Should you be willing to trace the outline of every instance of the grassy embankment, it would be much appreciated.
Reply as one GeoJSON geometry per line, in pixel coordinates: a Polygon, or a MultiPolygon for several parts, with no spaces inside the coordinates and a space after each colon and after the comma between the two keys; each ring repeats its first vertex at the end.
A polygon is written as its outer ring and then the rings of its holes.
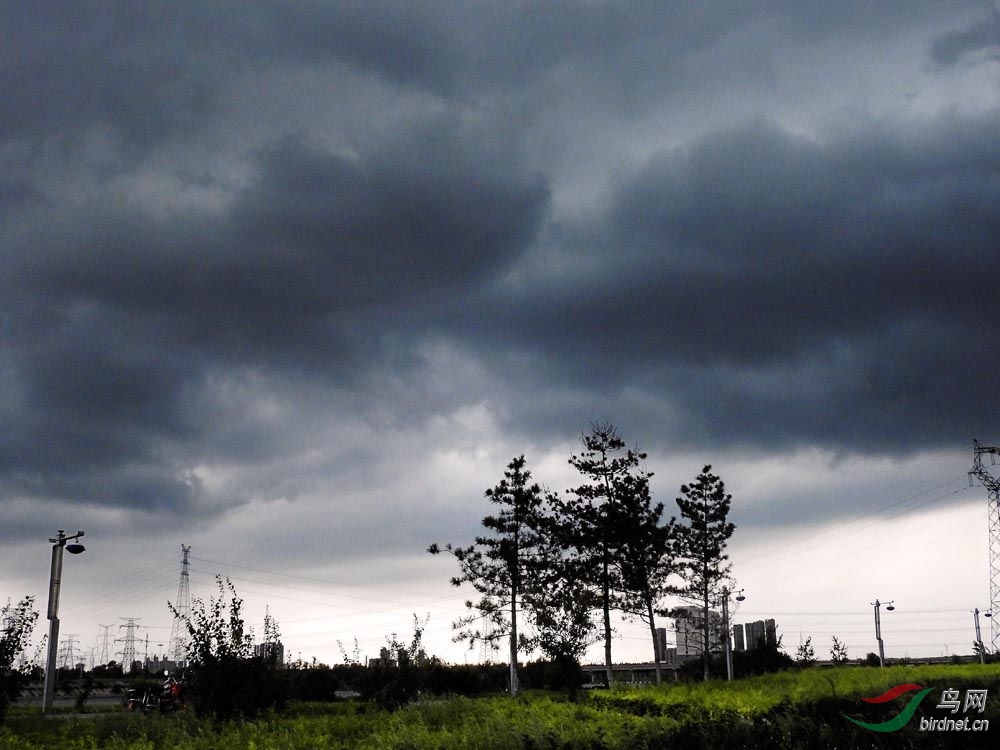
{"type": "Polygon", "coordinates": [[[287,714],[257,721],[216,726],[198,721],[192,714],[138,716],[120,712],[83,718],[44,718],[32,712],[15,712],[0,731],[0,750],[66,748],[117,748],[121,750],[155,750],[355,748],[463,749],[586,748],[593,750],[621,748],[831,747],[997,747],[1000,734],[1000,665],[937,665],[916,667],[812,669],[780,673],[728,683],[686,684],[595,692],[574,705],[555,695],[535,693],[512,699],[504,696],[427,701],[390,714],[357,703],[298,704],[287,714]],[[917,731],[920,713],[903,731],[878,735],[847,722],[843,712],[872,722],[891,718],[907,700],[874,707],[859,701],[907,681],[936,689],[921,705],[921,713],[932,716],[942,689],[988,688],[987,717],[996,727],[985,734],[955,738],[917,731]]]}

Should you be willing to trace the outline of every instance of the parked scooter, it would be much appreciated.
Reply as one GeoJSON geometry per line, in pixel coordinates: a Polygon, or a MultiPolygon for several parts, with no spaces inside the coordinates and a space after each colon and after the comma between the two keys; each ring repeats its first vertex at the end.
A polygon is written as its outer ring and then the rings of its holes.
{"type": "Polygon", "coordinates": [[[131,688],[127,690],[126,706],[128,710],[133,711],[146,712],[159,709],[160,700],[158,692],[151,688],[147,687],[145,688],[131,688]]]}
{"type": "Polygon", "coordinates": [[[140,711],[144,713],[157,710],[161,712],[173,711],[186,707],[187,700],[184,682],[177,680],[165,670],[164,674],[166,678],[159,690],[148,686],[144,688],[132,688],[127,691],[126,706],[130,711],[140,711]]]}
{"type": "Polygon", "coordinates": [[[177,710],[186,707],[187,701],[186,690],[186,686],[183,680],[179,681],[174,678],[167,670],[164,673],[166,679],[163,684],[159,700],[159,707],[162,713],[169,710],[177,710]]]}

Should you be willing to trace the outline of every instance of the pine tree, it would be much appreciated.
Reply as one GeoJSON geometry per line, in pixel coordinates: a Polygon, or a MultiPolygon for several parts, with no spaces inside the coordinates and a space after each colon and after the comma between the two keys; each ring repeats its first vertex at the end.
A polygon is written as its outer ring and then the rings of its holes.
{"type": "MultiPolygon", "coordinates": [[[[683,581],[683,585],[671,587],[671,592],[683,599],[696,604],[700,611],[701,648],[703,653],[704,680],[709,680],[709,661],[712,644],[710,613],[712,604],[721,603],[722,590],[735,588],[729,581],[731,565],[725,552],[727,542],[736,526],[727,520],[732,498],[726,491],[724,482],[711,472],[711,466],[706,464],[694,483],[680,487],[681,496],[676,499],[683,522],[677,526],[676,545],[676,556],[679,562],[678,573],[683,581]]],[[[727,632],[721,637],[730,637],[727,632]]]]}
{"type": "MultiPolygon", "coordinates": [[[[546,500],[539,485],[532,482],[523,454],[509,463],[499,484],[485,492],[485,497],[500,507],[498,512],[483,519],[481,525],[491,533],[476,538],[472,545],[465,547],[446,545],[444,549],[452,553],[460,564],[461,574],[450,581],[456,586],[469,582],[480,595],[480,600],[465,602],[471,613],[455,622],[456,640],[468,641],[471,647],[480,642],[492,643],[505,635],[509,637],[510,691],[513,696],[518,692],[517,662],[519,650],[530,646],[530,642],[519,630],[518,615],[521,597],[528,582],[539,575],[539,568],[547,557],[540,551],[549,545],[539,532],[546,500]]],[[[434,555],[442,549],[433,543],[427,550],[434,555]]]]}
{"type": "Polygon", "coordinates": [[[611,611],[623,607],[625,585],[619,564],[630,524],[627,519],[641,501],[636,498],[648,476],[639,470],[639,464],[646,454],[628,448],[611,423],[593,425],[591,434],[582,436],[584,449],[579,455],[573,454],[568,462],[591,481],[568,491],[573,497],[560,504],[562,544],[576,549],[584,562],[583,569],[599,595],[602,617],[606,675],[609,687],[613,682],[611,611]]]}
{"type": "MultiPolygon", "coordinates": [[[[617,563],[623,590],[623,603],[626,611],[638,617],[648,625],[653,647],[656,683],[662,682],[661,663],[665,655],[660,652],[659,641],[656,636],[656,612],[662,599],[669,591],[668,578],[676,571],[673,552],[676,523],[674,517],[663,523],[663,503],[653,503],[648,482],[653,473],[637,470],[622,478],[618,495],[619,507],[619,532],[621,544],[617,563]]],[[[635,454],[642,457],[646,454],[635,454]]]]}
{"type": "Polygon", "coordinates": [[[560,671],[571,696],[575,696],[578,685],[579,661],[586,649],[595,639],[595,626],[591,614],[597,605],[594,588],[587,583],[581,557],[555,547],[549,547],[545,553],[549,558],[546,565],[526,588],[523,599],[526,610],[530,613],[536,633],[536,646],[560,671]]]}

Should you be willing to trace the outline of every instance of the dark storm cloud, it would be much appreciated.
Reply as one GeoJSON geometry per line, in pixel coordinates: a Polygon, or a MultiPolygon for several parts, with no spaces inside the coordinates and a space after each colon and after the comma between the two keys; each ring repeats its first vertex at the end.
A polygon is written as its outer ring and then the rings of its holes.
{"type": "Polygon", "coordinates": [[[294,268],[300,277],[289,290],[297,299],[314,300],[323,309],[383,302],[406,303],[416,294],[438,295],[458,285],[475,283],[511,261],[533,237],[547,203],[547,188],[538,177],[524,176],[491,159],[481,148],[463,154],[462,136],[451,122],[442,122],[417,134],[403,135],[392,148],[356,162],[317,151],[295,141],[284,142],[263,155],[260,183],[246,193],[235,210],[234,219],[252,252],[267,255],[278,252],[280,264],[294,268]]]}
{"type": "Polygon", "coordinates": [[[128,4],[70,4],[41,0],[37,3],[8,3],[0,12],[0,24],[5,30],[0,82],[5,97],[0,109],[0,130],[9,138],[38,138],[54,134],[75,141],[93,125],[111,128],[135,142],[144,143],[160,139],[175,128],[187,128],[210,112],[216,91],[213,78],[225,61],[224,54],[203,55],[209,40],[205,32],[217,18],[210,9],[174,4],[139,6],[128,4]]]}
{"type": "MultiPolygon", "coordinates": [[[[355,311],[387,305],[431,304],[457,287],[477,283],[511,263],[534,235],[546,211],[548,193],[544,180],[493,160],[473,143],[464,155],[452,122],[438,122],[430,132],[404,137],[394,147],[351,161],[291,138],[262,151],[256,161],[257,174],[224,217],[163,221],[129,211],[89,204],[68,219],[52,212],[54,230],[45,225],[49,212],[34,214],[34,228],[20,231],[6,280],[23,296],[31,288],[49,309],[39,312],[45,320],[75,311],[108,309],[109,321],[89,321],[90,331],[112,343],[117,324],[134,324],[126,338],[144,331],[163,345],[211,349],[217,353],[293,359],[302,367],[306,337],[326,336],[310,356],[322,358],[326,344],[334,344],[333,354],[344,355],[336,340],[341,323],[356,323],[355,311]],[[142,315],[140,331],[129,314],[142,315]]],[[[79,342],[79,330],[67,333],[79,342]]]]}
{"type": "MultiPolygon", "coordinates": [[[[325,436],[324,423],[400,425],[486,402],[521,436],[565,439],[599,417],[650,425],[646,432],[693,445],[715,442],[905,449],[965,438],[998,403],[978,385],[993,373],[996,305],[989,284],[998,246],[997,129],[991,117],[861,122],[806,139],[754,114],[737,89],[777,87],[780,50],[844,40],[865,44],[939,26],[961,3],[914,3],[906,15],[871,4],[700,3],[696,11],[664,11],[661,3],[240,3],[92,6],[40,3],[4,5],[0,76],[0,244],[0,486],[7,496],[210,513],[248,498],[305,494],[348,465],[373,464],[369,485],[379,481],[377,435],[360,447],[324,446],[338,461],[294,462],[325,436]],[[664,141],[690,145],[648,157],[648,143],[628,155],[634,118],[704,100],[706,80],[720,83],[735,111],[715,135],[672,133],[664,141]],[[611,202],[579,210],[561,148],[582,132],[608,166],[611,202]],[[201,484],[191,467],[215,462],[245,479],[201,484]],[[591,111],[608,114],[615,132],[589,131],[591,111]]],[[[938,37],[931,61],[945,64],[990,47],[995,22],[962,17],[967,29],[938,37]]]]}
{"type": "Polygon", "coordinates": [[[937,63],[945,65],[955,64],[965,56],[970,55],[982,54],[994,59],[1000,58],[1000,10],[994,9],[993,13],[987,17],[970,25],[964,29],[947,33],[936,39],[932,47],[932,59],[937,63]]]}
{"type": "MultiPolygon", "coordinates": [[[[391,332],[410,313],[499,272],[524,250],[544,216],[549,195],[543,179],[490,156],[489,149],[459,132],[455,120],[444,118],[410,133],[398,133],[392,143],[348,160],[291,136],[261,150],[251,162],[256,173],[223,215],[162,220],[95,198],[76,211],[47,204],[24,209],[8,227],[12,245],[0,282],[7,290],[4,320],[6,390],[3,408],[12,427],[0,448],[0,462],[13,477],[43,478],[49,493],[144,507],[164,505],[183,512],[197,491],[186,478],[185,467],[208,455],[247,461],[281,448],[260,435],[242,434],[242,441],[229,442],[230,423],[209,421],[223,412],[212,405],[211,378],[231,379],[247,368],[278,372],[293,380],[305,372],[334,388],[361,384],[367,374],[382,366],[420,367],[411,343],[399,347],[391,332]],[[81,487],[99,479],[99,469],[115,478],[88,489],[81,487]],[[141,475],[151,479],[143,492],[130,486],[141,475]]],[[[8,486],[28,490],[31,481],[15,479],[8,486]]]]}
{"type": "MultiPolygon", "coordinates": [[[[489,343],[534,352],[541,378],[577,387],[594,403],[627,408],[621,392],[635,388],[675,417],[660,428],[685,441],[733,441],[775,445],[803,442],[841,449],[910,450],[949,443],[990,428],[990,417],[1000,401],[981,387],[999,364],[990,346],[999,312],[989,272],[1000,248],[999,128],[994,117],[966,120],[947,117],[900,137],[874,123],[820,142],[797,138],[765,120],[706,138],[691,148],[656,156],[624,184],[606,216],[581,231],[591,244],[578,254],[565,247],[565,264],[591,270],[567,274],[570,284],[548,276],[526,284],[513,304],[502,289],[490,310],[473,320],[477,338],[493,330],[489,343]]],[[[543,401],[529,406],[540,421],[550,418],[543,401]]]]}
{"type": "MultiPolygon", "coordinates": [[[[73,142],[95,127],[114,132],[139,151],[179,132],[192,134],[220,111],[227,93],[247,83],[236,80],[243,73],[259,74],[275,65],[314,70],[337,62],[407,87],[465,101],[530,85],[554,71],[568,76],[562,84],[579,86],[595,107],[646,107],[647,99],[698,80],[700,64],[691,65],[688,56],[705,52],[742,30],[759,25],[776,35],[817,40],[843,34],[890,35],[924,19],[945,19],[964,3],[912,3],[905,15],[870,3],[815,4],[703,2],[694,13],[666,12],[658,2],[606,3],[406,3],[244,2],[93,5],[40,2],[7,4],[0,11],[0,25],[8,29],[0,75],[4,98],[0,105],[0,129],[10,137],[37,139],[54,134],[73,142]]],[[[974,29],[939,41],[939,56],[979,43],[983,32],[974,29]]]]}

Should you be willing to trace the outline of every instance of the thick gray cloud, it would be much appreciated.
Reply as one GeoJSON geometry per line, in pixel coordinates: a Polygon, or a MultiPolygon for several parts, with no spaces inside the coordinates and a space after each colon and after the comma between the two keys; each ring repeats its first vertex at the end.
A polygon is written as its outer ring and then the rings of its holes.
{"type": "Polygon", "coordinates": [[[972,23],[966,28],[944,34],[935,40],[932,49],[932,55],[935,62],[946,65],[955,64],[966,56],[984,55],[996,60],[1000,52],[1000,9],[995,9],[993,14],[972,23]]]}
{"type": "Polygon", "coordinates": [[[805,442],[841,449],[909,451],[952,443],[962,435],[987,433],[998,401],[982,387],[998,364],[988,345],[998,313],[987,270],[995,260],[1000,228],[996,119],[944,116],[899,136],[876,123],[820,141],[793,136],[771,122],[756,120],[736,130],[712,134],[684,149],[656,155],[622,183],[605,214],[557,240],[564,263],[586,269],[560,277],[541,273],[511,288],[501,284],[458,334],[491,350],[524,350],[538,358],[538,385],[570,383],[600,404],[608,394],[632,386],[677,411],[674,424],[659,425],[676,439],[695,442],[725,440],[776,445],[805,442]]]}
{"type": "MultiPolygon", "coordinates": [[[[19,501],[102,505],[181,518],[218,516],[235,506],[392,484],[386,442],[417,466],[438,420],[486,412],[478,437],[550,450],[596,419],[618,419],[647,445],[778,450],[817,446],[840,452],[914,453],[989,434],[999,398],[983,386],[995,370],[996,304],[990,281],[999,242],[997,89],[966,95],[993,66],[995,9],[980,3],[917,3],[904,14],[869,4],[703,3],[695,10],[666,11],[660,3],[259,4],[100,8],[37,3],[4,7],[0,24],[14,31],[2,51],[0,118],[0,416],[0,493],[19,501]]],[[[418,499],[393,489],[392,509],[416,503],[436,490],[425,485],[418,499]]]]}

